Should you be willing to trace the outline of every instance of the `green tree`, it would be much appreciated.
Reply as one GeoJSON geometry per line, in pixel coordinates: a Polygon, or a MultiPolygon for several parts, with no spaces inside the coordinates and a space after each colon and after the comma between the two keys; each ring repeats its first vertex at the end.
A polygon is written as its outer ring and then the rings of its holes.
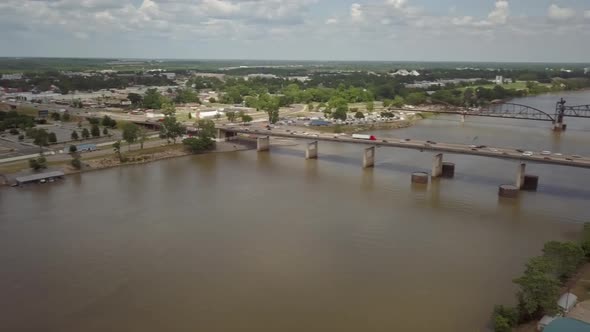
{"type": "Polygon", "coordinates": [[[165,100],[162,104],[162,113],[166,115],[167,116],[171,116],[175,114],[176,113],[176,109],[174,103],[166,99],[165,100]]]}
{"type": "Polygon", "coordinates": [[[134,93],[129,93],[127,96],[127,98],[130,102],[131,100],[132,105],[137,106],[141,105],[143,98],[140,94],[134,93]]]}
{"type": "Polygon", "coordinates": [[[128,150],[130,150],[130,146],[138,139],[139,129],[139,128],[136,124],[129,122],[128,122],[124,124],[122,134],[123,138],[128,144],[128,150]]]}
{"type": "Polygon", "coordinates": [[[365,116],[362,112],[358,111],[355,114],[355,118],[358,119],[364,119],[365,117],[365,116]]]}
{"type": "Polygon", "coordinates": [[[87,118],[88,123],[92,125],[99,125],[101,121],[99,118],[94,117],[91,117],[87,118]]]}
{"type": "Polygon", "coordinates": [[[106,115],[102,118],[101,123],[104,127],[115,128],[116,128],[117,124],[116,120],[113,119],[107,115],[106,115]]]}
{"type": "Polygon", "coordinates": [[[144,148],[144,144],[147,139],[147,130],[142,126],[139,127],[138,136],[138,140],[140,144],[140,149],[142,149],[144,148]]]}
{"type": "Polygon", "coordinates": [[[332,113],[332,117],[335,119],[345,121],[347,120],[347,107],[344,107],[340,106],[332,113]]]}
{"type": "Polygon", "coordinates": [[[571,242],[566,242],[550,241],[545,244],[543,249],[544,257],[546,257],[554,267],[556,275],[560,280],[564,281],[574,274],[583,261],[584,259],[584,251],[578,244],[571,242]]]}
{"type": "Polygon", "coordinates": [[[71,120],[71,116],[69,112],[65,112],[62,117],[62,121],[67,122],[69,122],[71,120]]]}
{"type": "Polygon", "coordinates": [[[78,155],[74,153],[72,156],[72,160],[70,162],[73,168],[78,169],[78,170],[82,168],[82,163],[80,158],[79,155],[78,155]]]}
{"type": "Polygon", "coordinates": [[[76,130],[73,130],[71,134],[71,139],[74,140],[78,140],[79,138],[79,136],[76,130]]]}
{"type": "Polygon", "coordinates": [[[530,317],[536,317],[543,313],[550,314],[556,314],[558,309],[556,302],[559,292],[560,284],[554,273],[553,265],[546,257],[536,257],[528,261],[524,275],[514,280],[514,282],[521,287],[517,295],[519,302],[519,307],[522,313],[530,317]]]}
{"type": "Polygon", "coordinates": [[[61,116],[60,113],[56,112],[52,112],[54,113],[51,113],[51,116],[52,120],[56,121],[60,121],[61,120],[61,116]]]}
{"type": "Polygon", "coordinates": [[[120,161],[121,162],[123,162],[123,157],[121,151],[121,140],[117,141],[112,145],[115,153],[120,161]]]}
{"type": "Polygon", "coordinates": [[[50,132],[48,135],[48,142],[52,144],[57,143],[57,137],[55,133],[54,132],[50,132]]]}
{"type": "Polygon", "coordinates": [[[77,148],[76,145],[70,145],[69,148],[69,153],[72,154],[77,152],[77,148]]]}
{"type": "Polygon", "coordinates": [[[175,145],[176,139],[185,133],[185,129],[182,124],[178,122],[174,116],[169,116],[164,119],[161,125],[160,132],[160,138],[166,138],[168,143],[170,143],[170,139],[172,139],[175,145]]]}
{"type": "Polygon", "coordinates": [[[45,157],[43,156],[38,156],[40,157],[34,158],[29,160],[29,165],[33,170],[38,171],[38,170],[47,168],[47,162],[45,157]]]}
{"type": "Polygon", "coordinates": [[[251,122],[254,119],[249,115],[245,114],[241,116],[242,122],[247,123],[251,122]]]}
{"type": "Polygon", "coordinates": [[[400,108],[404,106],[406,102],[405,99],[400,96],[396,96],[391,102],[391,107],[400,108]]]}
{"type": "Polygon", "coordinates": [[[216,132],[215,123],[210,120],[202,119],[197,122],[197,127],[199,131],[199,137],[204,138],[213,138],[216,136],[216,132]]]}
{"type": "Polygon", "coordinates": [[[93,138],[94,137],[100,137],[100,129],[98,125],[96,124],[92,124],[90,132],[93,138]]]}
{"type": "Polygon", "coordinates": [[[44,129],[38,129],[33,131],[33,143],[38,146],[39,146],[41,153],[44,146],[48,146],[49,140],[49,136],[48,132],[44,129]]]}
{"type": "Polygon", "coordinates": [[[384,99],[383,102],[383,107],[390,107],[392,103],[392,100],[390,99],[384,99]]]}
{"type": "Polygon", "coordinates": [[[102,133],[104,136],[108,136],[109,134],[108,128],[106,127],[104,127],[102,131],[102,133]]]}
{"type": "Polygon", "coordinates": [[[236,117],[236,112],[232,111],[228,111],[225,113],[227,118],[229,122],[233,123],[235,121],[236,117]]]}
{"type": "Polygon", "coordinates": [[[415,93],[411,93],[406,96],[405,101],[407,104],[414,105],[420,105],[425,103],[427,98],[426,99],[426,94],[425,94],[421,92],[413,92],[415,93]]]}
{"type": "Polygon", "coordinates": [[[373,112],[374,108],[374,103],[373,101],[369,101],[368,103],[367,101],[366,108],[368,112],[373,112]]]}
{"type": "Polygon", "coordinates": [[[212,98],[209,98],[209,102],[212,103],[216,103],[217,101],[214,97],[210,97],[212,98]]]}
{"type": "Polygon", "coordinates": [[[81,134],[83,139],[88,139],[90,136],[90,132],[87,128],[83,128],[81,134]]]}
{"type": "Polygon", "coordinates": [[[208,137],[201,137],[197,138],[193,137],[192,138],[188,138],[183,140],[183,143],[188,150],[193,153],[197,153],[203,151],[211,149],[214,145],[214,141],[210,138],[208,137]]]}
{"type": "Polygon", "coordinates": [[[143,98],[143,105],[145,108],[152,109],[162,109],[163,97],[160,92],[156,89],[148,89],[146,92],[145,96],[143,98]]]}
{"type": "Polygon", "coordinates": [[[191,103],[200,103],[200,100],[197,94],[196,94],[194,90],[187,88],[185,89],[180,89],[176,91],[177,96],[176,94],[175,102],[180,104],[191,103]]]}

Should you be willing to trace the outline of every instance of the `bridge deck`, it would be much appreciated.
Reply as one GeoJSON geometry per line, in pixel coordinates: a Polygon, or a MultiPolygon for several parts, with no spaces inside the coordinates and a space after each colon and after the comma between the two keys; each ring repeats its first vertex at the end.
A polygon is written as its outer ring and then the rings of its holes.
{"type": "Polygon", "coordinates": [[[251,131],[239,129],[219,128],[224,131],[239,134],[291,138],[310,140],[325,141],[340,143],[357,144],[390,147],[426,151],[441,152],[455,154],[472,155],[477,156],[526,162],[582,168],[590,168],[590,157],[573,158],[565,156],[545,156],[537,154],[530,156],[524,156],[519,152],[512,148],[508,148],[494,147],[499,151],[495,152],[487,148],[483,149],[472,148],[468,145],[461,144],[441,143],[431,144],[427,142],[414,140],[402,143],[399,139],[393,138],[382,140],[372,141],[355,139],[341,136],[337,138],[332,134],[328,135],[324,134],[314,137],[305,135],[288,133],[289,132],[265,131],[261,130],[255,131],[251,131]]]}

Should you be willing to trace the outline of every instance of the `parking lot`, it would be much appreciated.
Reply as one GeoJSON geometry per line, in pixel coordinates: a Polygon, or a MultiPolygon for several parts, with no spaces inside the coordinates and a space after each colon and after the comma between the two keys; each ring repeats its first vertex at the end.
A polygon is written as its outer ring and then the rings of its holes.
{"type": "Polygon", "coordinates": [[[16,157],[24,155],[34,154],[39,152],[39,148],[35,146],[29,144],[23,143],[17,141],[17,136],[7,135],[4,137],[0,137],[0,159],[16,157]]]}

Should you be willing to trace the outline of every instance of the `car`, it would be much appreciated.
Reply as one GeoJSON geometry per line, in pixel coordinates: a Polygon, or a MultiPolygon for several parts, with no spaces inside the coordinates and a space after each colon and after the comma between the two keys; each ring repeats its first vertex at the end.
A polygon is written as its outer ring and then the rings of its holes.
{"type": "Polygon", "coordinates": [[[382,140],[383,143],[388,143],[388,141],[386,140],[382,140]]]}
{"type": "Polygon", "coordinates": [[[404,139],[400,140],[400,143],[406,143],[406,140],[402,140],[404,139]]]}
{"type": "Polygon", "coordinates": [[[438,144],[436,142],[429,140],[428,139],[427,143],[432,144],[438,144]]]}
{"type": "Polygon", "coordinates": [[[545,160],[553,160],[549,157],[544,157],[545,160]]]}
{"type": "Polygon", "coordinates": [[[546,155],[544,156],[551,155],[551,151],[543,151],[542,150],[541,155],[546,155]]]}
{"type": "Polygon", "coordinates": [[[493,152],[499,152],[499,150],[494,148],[490,148],[490,151],[493,152]]]}
{"type": "Polygon", "coordinates": [[[486,148],[488,146],[482,145],[478,145],[477,148],[480,149],[486,148]]]}
{"type": "Polygon", "coordinates": [[[515,151],[519,152],[520,153],[524,153],[525,151],[521,149],[516,149],[515,151]]]}
{"type": "Polygon", "coordinates": [[[469,148],[473,149],[472,150],[477,148],[477,146],[475,145],[469,145],[469,148]]]}
{"type": "Polygon", "coordinates": [[[411,139],[407,138],[405,139],[406,143],[407,141],[411,141],[411,139]]]}
{"type": "Polygon", "coordinates": [[[564,158],[568,161],[574,161],[574,160],[568,157],[564,158]]]}
{"type": "Polygon", "coordinates": [[[557,157],[562,156],[564,155],[561,153],[554,153],[554,156],[559,156],[557,157]]]}
{"type": "Polygon", "coordinates": [[[472,151],[478,151],[478,149],[476,148],[471,148],[472,151]]]}
{"type": "Polygon", "coordinates": [[[579,155],[578,155],[572,155],[572,159],[573,158],[579,159],[583,157],[579,155]]]}
{"type": "Polygon", "coordinates": [[[526,151],[522,153],[522,156],[526,156],[528,157],[533,156],[534,153],[531,151],[526,151]]]}

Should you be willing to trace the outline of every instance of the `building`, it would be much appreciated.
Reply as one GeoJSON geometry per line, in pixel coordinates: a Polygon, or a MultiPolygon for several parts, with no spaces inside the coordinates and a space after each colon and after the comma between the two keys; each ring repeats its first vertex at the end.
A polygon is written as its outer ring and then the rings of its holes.
{"type": "Polygon", "coordinates": [[[504,81],[503,76],[499,76],[499,75],[495,77],[494,83],[497,85],[503,85],[504,83],[504,81]]]}
{"type": "Polygon", "coordinates": [[[392,76],[420,76],[420,74],[419,72],[415,70],[409,71],[405,69],[400,69],[395,72],[390,74],[392,76]]]}
{"type": "Polygon", "coordinates": [[[50,181],[63,178],[65,174],[61,171],[53,171],[51,172],[41,173],[37,174],[33,174],[25,176],[17,177],[16,180],[17,185],[24,185],[22,184],[41,182],[50,181]]]}
{"type": "Polygon", "coordinates": [[[21,73],[16,73],[12,74],[2,74],[1,79],[4,80],[19,80],[23,79],[23,74],[21,73]]]}
{"type": "Polygon", "coordinates": [[[161,75],[165,76],[166,78],[170,80],[174,80],[176,78],[176,74],[174,73],[162,73],[161,75]]]}
{"type": "Polygon", "coordinates": [[[590,73],[590,68],[584,68],[584,74],[586,74],[590,73]]]}
{"type": "MultiPolygon", "coordinates": [[[[558,307],[562,312],[567,313],[576,305],[577,301],[577,296],[569,292],[562,295],[557,302],[558,307]]],[[[560,318],[559,316],[554,316],[544,315],[537,325],[537,329],[540,331],[546,330],[546,328],[550,326],[554,321],[560,318]]],[[[562,331],[560,330],[553,330],[556,331],[562,331]]],[[[568,330],[562,330],[565,331],[570,331],[568,330]]]]}

